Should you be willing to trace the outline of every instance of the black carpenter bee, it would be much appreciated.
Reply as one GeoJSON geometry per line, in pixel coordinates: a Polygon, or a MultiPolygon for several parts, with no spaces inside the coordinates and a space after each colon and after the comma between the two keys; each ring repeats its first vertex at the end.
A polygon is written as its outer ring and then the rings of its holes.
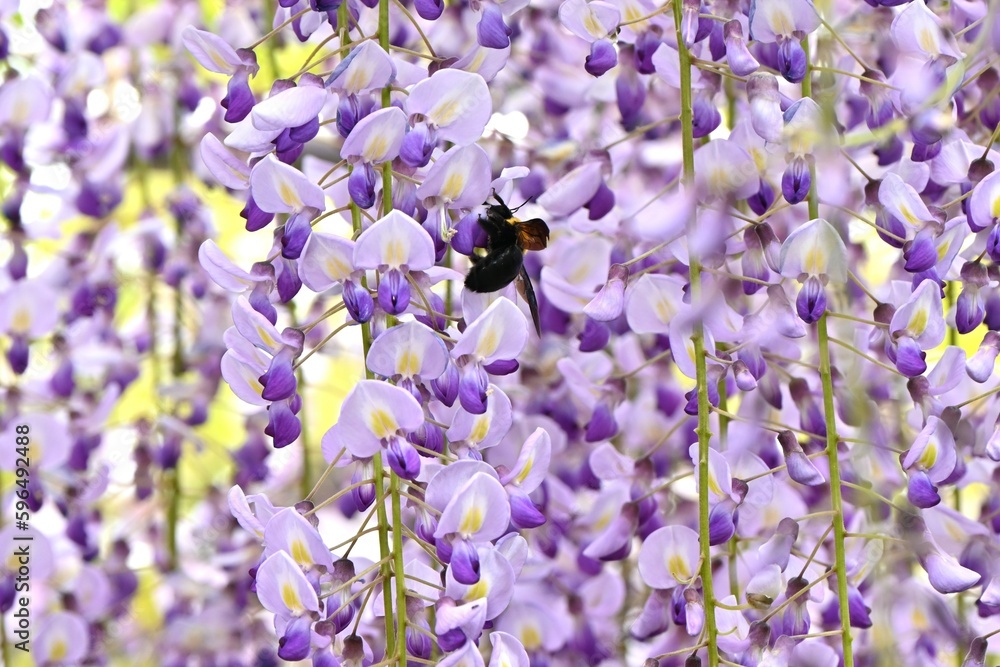
{"type": "Polygon", "coordinates": [[[473,292],[486,293],[499,291],[518,278],[518,287],[529,306],[536,332],[540,337],[540,327],[537,303],[532,284],[523,263],[524,253],[529,250],[536,251],[546,248],[549,236],[549,229],[546,223],[538,218],[522,221],[514,215],[519,208],[511,210],[494,190],[493,197],[498,203],[489,205],[484,215],[479,216],[479,223],[488,235],[486,254],[482,256],[473,254],[470,258],[473,264],[465,280],[465,287],[473,292]]]}

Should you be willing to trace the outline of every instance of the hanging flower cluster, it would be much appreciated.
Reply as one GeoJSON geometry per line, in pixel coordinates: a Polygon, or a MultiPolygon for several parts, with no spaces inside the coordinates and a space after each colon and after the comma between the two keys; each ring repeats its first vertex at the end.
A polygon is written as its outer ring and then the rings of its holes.
{"type": "Polygon", "coordinates": [[[246,192],[246,230],[274,236],[267,260],[234,261],[208,242],[201,263],[219,284],[239,292],[222,367],[225,380],[246,402],[266,407],[274,447],[316,448],[318,436],[302,437],[302,410],[323,410],[322,452],[335,488],[329,500],[278,510],[234,501],[234,513],[263,543],[253,586],[273,617],[281,657],[315,664],[568,665],[854,665],[879,663],[984,665],[1000,623],[996,356],[1000,350],[1000,299],[995,295],[1000,183],[996,178],[998,11],[983,0],[928,7],[923,1],[813,4],[812,0],[728,2],[618,0],[462,3],[280,2],[268,40],[316,44],[304,62],[283,57],[258,96],[247,84],[259,71],[255,51],[191,27],[184,32],[187,48],[205,69],[229,75],[226,134],[203,139],[202,158],[219,183],[246,192]],[[304,383],[315,353],[343,355],[363,354],[366,378],[352,381],[337,418],[320,404],[303,408],[304,383]],[[320,508],[333,502],[360,525],[358,537],[323,541],[320,508]],[[498,239],[521,233],[521,218],[546,221],[552,242],[506,247],[498,239]],[[365,531],[379,533],[371,561],[350,554],[365,531]],[[299,302],[317,316],[303,325],[284,314],[299,302]],[[508,275],[482,294],[479,275],[508,275]],[[477,268],[476,291],[461,286],[471,265],[477,268]]]}
{"type": "MultiPolygon", "coordinates": [[[[8,518],[20,500],[32,511],[37,664],[111,664],[120,656],[166,664],[501,667],[995,665],[1000,648],[1000,186],[1000,6],[988,0],[928,4],[925,0],[475,0],[279,0],[275,3],[168,0],[139,8],[90,1],[0,8],[0,192],[4,219],[0,311],[3,445],[26,423],[32,435],[30,483],[4,474],[0,545],[9,555],[19,529],[8,518]]],[[[17,564],[0,555],[0,656],[12,664],[17,564]]],[[[0,470],[17,469],[12,450],[0,447],[0,470]]]]}

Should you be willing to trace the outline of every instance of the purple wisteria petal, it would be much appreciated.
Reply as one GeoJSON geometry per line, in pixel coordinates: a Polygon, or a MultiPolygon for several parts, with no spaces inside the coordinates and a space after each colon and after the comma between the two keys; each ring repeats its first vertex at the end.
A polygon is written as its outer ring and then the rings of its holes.
{"type": "MultiPolygon", "coordinates": [[[[206,134],[200,145],[200,156],[211,174],[225,187],[237,190],[247,190],[250,186],[250,169],[245,162],[232,154],[214,134],[206,134]]],[[[206,243],[212,242],[209,239],[206,243]]]]}
{"type": "Polygon", "coordinates": [[[480,573],[478,582],[472,585],[462,584],[455,579],[452,569],[448,571],[445,591],[448,596],[468,602],[479,600],[486,600],[486,620],[491,621],[506,609],[514,593],[515,574],[513,568],[507,559],[491,545],[478,547],[480,573]]]}
{"type": "Polygon", "coordinates": [[[360,458],[367,458],[380,451],[385,440],[394,435],[412,432],[424,423],[424,415],[420,405],[409,392],[384,382],[363,380],[354,387],[345,399],[341,409],[340,419],[324,436],[322,445],[324,456],[330,459],[344,446],[350,454],[360,458]]]}
{"type": "Polygon", "coordinates": [[[631,329],[637,333],[669,333],[670,324],[682,305],[683,285],[673,277],[663,275],[649,274],[643,276],[635,282],[626,295],[625,313],[631,329]]]}
{"type": "Polygon", "coordinates": [[[207,31],[200,30],[189,24],[180,35],[185,47],[201,66],[210,71],[222,74],[233,74],[235,70],[243,65],[243,61],[232,46],[219,36],[207,31]]]}
{"type": "Polygon", "coordinates": [[[930,349],[940,344],[944,339],[946,329],[939,287],[931,281],[923,281],[904,304],[897,309],[891,320],[889,329],[892,334],[897,336],[904,335],[915,340],[922,350],[930,349]]]}
{"type": "Polygon", "coordinates": [[[658,529],[649,535],[644,541],[640,551],[638,563],[640,575],[645,583],[653,588],[668,589],[678,585],[690,584],[698,574],[696,568],[699,556],[698,536],[696,532],[684,526],[671,526],[658,529]]]}
{"type": "Polygon", "coordinates": [[[489,157],[481,147],[475,144],[456,146],[450,149],[437,160],[428,172],[423,182],[417,189],[416,194],[421,200],[439,202],[448,208],[469,208],[480,204],[489,196],[491,176],[489,157]]]}
{"type": "Polygon", "coordinates": [[[733,198],[744,199],[757,192],[759,183],[756,167],[750,155],[740,146],[734,142],[726,139],[715,139],[700,147],[694,154],[695,168],[695,181],[699,198],[706,200],[733,198]]]}
{"type": "Polygon", "coordinates": [[[313,231],[309,236],[298,262],[299,277],[308,288],[318,293],[325,291],[337,283],[349,279],[354,271],[353,258],[355,245],[353,241],[339,236],[313,231]]]}
{"type": "Polygon", "coordinates": [[[325,198],[322,190],[297,169],[281,162],[272,155],[268,155],[254,166],[250,176],[250,186],[255,202],[263,211],[271,213],[291,213],[303,210],[308,207],[323,211],[325,207],[325,198]]]}
{"type": "Polygon", "coordinates": [[[515,485],[528,494],[535,490],[543,481],[548,471],[551,457],[551,438],[547,431],[539,426],[525,441],[522,446],[516,462],[507,474],[501,478],[501,482],[506,485],[515,485]]]}
{"type": "Polygon", "coordinates": [[[912,186],[905,182],[896,174],[890,173],[882,181],[879,191],[879,200],[886,210],[898,220],[902,221],[915,228],[920,228],[927,222],[934,219],[927,207],[912,186]]]}
{"type": "Polygon", "coordinates": [[[477,26],[477,34],[478,42],[481,46],[492,49],[504,49],[510,46],[510,37],[513,32],[511,28],[506,25],[503,14],[499,6],[489,3],[484,6],[482,15],[477,26]]]}
{"type": "Polygon", "coordinates": [[[351,162],[358,161],[371,164],[378,164],[395,159],[399,154],[406,128],[406,116],[398,107],[391,107],[374,112],[367,116],[355,125],[341,147],[341,157],[351,162]]]}
{"type": "Polygon", "coordinates": [[[530,667],[529,657],[522,644],[513,636],[505,632],[495,631],[490,633],[490,640],[492,647],[492,653],[489,667],[530,667]]]}
{"type": "Polygon", "coordinates": [[[970,224],[974,225],[973,229],[977,231],[995,226],[1000,218],[1000,172],[993,172],[981,180],[974,188],[969,202],[968,213],[970,224]]]}
{"type": "Polygon", "coordinates": [[[84,661],[92,644],[87,622],[77,613],[58,611],[45,616],[40,626],[32,648],[39,661],[44,664],[79,664],[84,661]]]}
{"type": "Polygon", "coordinates": [[[406,102],[406,110],[409,118],[419,117],[435,129],[439,138],[462,146],[471,144],[481,136],[492,113],[492,103],[486,83],[481,76],[460,70],[442,69],[412,88],[406,102]]]}
{"type": "Polygon", "coordinates": [[[316,118],[328,101],[329,95],[325,89],[314,85],[300,85],[279,92],[256,104],[251,112],[252,123],[258,130],[269,131],[299,127],[316,118]]]}
{"type": "Polygon", "coordinates": [[[257,570],[256,577],[257,593],[261,603],[268,610],[282,617],[299,617],[310,611],[319,611],[319,603],[316,592],[307,580],[305,575],[289,554],[283,551],[278,551],[265,560],[257,570]]]}
{"type": "Polygon", "coordinates": [[[354,255],[354,267],[361,269],[374,269],[382,267],[406,271],[420,271],[433,267],[435,259],[433,242],[428,234],[413,218],[400,211],[394,210],[361,233],[355,244],[354,255]]]}
{"type": "Polygon", "coordinates": [[[782,275],[797,278],[801,276],[825,276],[837,282],[847,282],[847,252],[844,242],[837,230],[824,219],[815,219],[797,228],[789,235],[781,246],[780,269],[782,275]]]}
{"type": "Polygon", "coordinates": [[[747,76],[759,69],[759,64],[747,48],[743,32],[742,24],[738,20],[734,19],[726,22],[724,26],[724,34],[727,62],[733,73],[739,76],[747,76]]]}
{"type": "Polygon", "coordinates": [[[967,590],[980,582],[981,575],[960,565],[954,557],[934,549],[921,559],[921,563],[926,571],[930,582],[934,589],[941,593],[954,593],[967,590]]]}
{"type": "Polygon", "coordinates": [[[356,95],[385,87],[393,82],[396,76],[396,69],[391,56],[376,43],[371,41],[366,41],[355,48],[350,50],[330,75],[326,82],[327,88],[349,95],[356,95]]]}
{"type": "Polygon", "coordinates": [[[487,392],[488,396],[485,409],[482,413],[459,412],[446,434],[451,443],[463,442],[468,446],[480,450],[497,445],[510,429],[513,422],[513,413],[510,398],[495,385],[489,385],[487,392]]]}
{"type": "Polygon", "coordinates": [[[948,478],[954,469],[957,457],[955,441],[950,429],[940,418],[931,416],[902,460],[902,464],[905,469],[915,468],[927,472],[932,482],[941,482],[948,478]]]}
{"type": "Polygon", "coordinates": [[[811,0],[751,0],[749,14],[749,25],[751,39],[762,42],[775,42],[782,38],[793,38],[796,32],[809,34],[819,26],[819,17],[811,0]]]}
{"type": "Polygon", "coordinates": [[[940,20],[926,5],[922,0],[916,0],[907,5],[893,20],[890,29],[890,36],[901,51],[934,58],[944,55],[960,59],[963,55],[955,46],[942,25],[940,20]]]}
{"type": "Polygon", "coordinates": [[[570,215],[581,208],[592,199],[597,192],[601,184],[603,167],[599,162],[593,161],[584,164],[568,173],[553,184],[537,199],[537,203],[553,216],[562,217],[570,215]]]}
{"type": "Polygon", "coordinates": [[[319,566],[329,571],[333,571],[333,561],[330,553],[318,531],[300,514],[294,508],[288,507],[274,514],[266,524],[263,535],[266,557],[276,552],[286,552],[298,566],[304,569],[319,566]]]}
{"type": "Polygon", "coordinates": [[[54,290],[39,279],[20,281],[13,284],[0,294],[0,329],[17,338],[38,338],[46,335],[54,329],[59,319],[59,311],[51,306],[58,303],[58,296],[54,290]]]}
{"type": "Polygon", "coordinates": [[[559,7],[558,14],[561,24],[568,30],[578,37],[593,43],[604,39],[616,29],[621,21],[621,10],[613,4],[599,0],[588,2],[584,0],[565,0],[559,7]]]}
{"type": "Polygon", "coordinates": [[[437,378],[443,373],[449,362],[448,350],[443,341],[428,327],[418,322],[407,322],[389,329],[373,342],[366,360],[368,368],[379,375],[389,378],[405,378],[420,382],[426,382],[437,378]]]}
{"type": "Polygon", "coordinates": [[[507,529],[510,518],[510,511],[505,492],[499,481],[487,474],[479,472],[473,475],[464,485],[453,489],[453,497],[444,509],[435,532],[435,538],[441,538],[450,534],[455,534],[477,543],[491,541],[501,536],[507,529]]]}
{"type": "Polygon", "coordinates": [[[495,301],[474,321],[466,329],[452,350],[452,355],[455,359],[468,354],[483,364],[489,364],[497,360],[516,359],[527,342],[528,332],[527,320],[521,310],[508,299],[500,298],[495,301]]]}

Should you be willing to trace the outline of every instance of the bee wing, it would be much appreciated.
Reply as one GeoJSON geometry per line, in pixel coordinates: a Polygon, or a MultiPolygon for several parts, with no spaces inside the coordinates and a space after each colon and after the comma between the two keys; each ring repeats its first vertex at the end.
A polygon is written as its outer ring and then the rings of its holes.
{"type": "Polygon", "coordinates": [[[517,285],[522,295],[525,299],[529,307],[536,332],[540,339],[540,324],[537,301],[529,275],[522,264],[518,277],[517,285]]]}
{"type": "Polygon", "coordinates": [[[549,229],[546,223],[542,220],[538,218],[515,223],[519,246],[524,250],[536,251],[541,250],[547,247],[549,235],[549,229]]]}

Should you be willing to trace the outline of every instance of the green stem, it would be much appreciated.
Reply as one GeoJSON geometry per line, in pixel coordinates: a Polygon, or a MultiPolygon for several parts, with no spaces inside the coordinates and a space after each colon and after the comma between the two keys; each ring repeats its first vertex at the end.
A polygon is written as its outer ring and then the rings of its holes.
{"type": "Polygon", "coordinates": [[[393,472],[391,476],[390,488],[392,497],[393,545],[393,555],[394,559],[393,568],[395,572],[396,588],[396,618],[397,666],[406,667],[407,662],[406,639],[407,613],[405,575],[403,557],[403,544],[401,498],[399,490],[400,478],[393,472]]]}
{"type": "MultiPolygon", "coordinates": [[[[394,648],[398,667],[406,667],[407,661],[406,640],[405,636],[407,619],[406,606],[406,590],[403,557],[403,532],[400,487],[400,479],[395,472],[390,470],[390,491],[392,511],[392,547],[394,576],[396,585],[396,605],[395,609],[396,627],[392,628],[389,611],[391,607],[391,592],[387,583],[384,590],[387,617],[386,625],[387,635],[395,634],[394,638],[387,638],[387,655],[392,653],[394,648]]],[[[389,19],[390,0],[379,0],[378,40],[382,49],[388,54],[390,50],[389,33],[390,28],[389,19]]],[[[382,164],[382,216],[387,215],[392,209],[392,166],[390,161],[382,164]]],[[[380,531],[380,543],[387,540],[386,529],[390,526],[386,522],[383,504],[383,514],[379,515],[380,531]]],[[[381,99],[382,107],[387,109],[391,104],[391,85],[382,89],[381,99]]],[[[380,477],[381,465],[376,471],[376,477],[380,477]]],[[[367,359],[367,348],[364,353],[367,359]]]]}
{"type": "MultiPolygon", "coordinates": [[[[390,583],[392,575],[388,534],[390,529],[385,504],[384,466],[381,453],[377,453],[373,458],[374,476],[376,491],[376,511],[378,522],[378,537],[381,567],[380,574],[383,584],[383,600],[386,637],[386,655],[395,653],[395,637],[392,594],[390,583]]],[[[342,44],[350,44],[348,5],[343,2],[338,11],[338,31],[341,35],[342,44]]],[[[370,321],[361,324],[363,351],[364,360],[367,358],[372,342],[370,321]]],[[[353,229],[355,236],[361,232],[361,211],[352,200],[350,206],[353,229]]],[[[374,380],[374,374],[365,364],[366,379],[374,380]]],[[[361,286],[367,290],[367,279],[362,275],[361,286]]]]}
{"type": "Polygon", "coordinates": [[[823,314],[818,323],[818,341],[820,360],[820,372],[822,384],[827,436],[827,450],[830,473],[831,505],[835,513],[833,518],[835,557],[835,568],[837,580],[843,651],[843,667],[850,667],[854,666],[848,595],[848,586],[845,549],[845,531],[841,480],[839,466],[838,440],[829,347],[829,339],[827,325],[827,315],[823,314]]]}
{"type": "MultiPolygon", "coordinates": [[[[701,574],[705,611],[705,636],[709,663],[709,667],[718,667],[720,663],[715,612],[713,569],[709,539],[709,465],[708,461],[710,437],[707,365],[705,354],[703,325],[700,319],[695,323],[692,339],[696,369],[698,424],[697,428],[699,471],[699,539],[701,555],[701,574]]],[[[681,33],[682,18],[680,2],[673,2],[673,6],[680,71],[683,177],[686,187],[693,187],[694,165],[691,58],[681,33]]],[[[691,252],[689,265],[692,304],[696,304],[701,294],[701,265],[696,255],[691,252]]]]}
{"type": "MultiPolygon", "coordinates": [[[[835,553],[835,571],[837,579],[844,667],[854,667],[848,596],[848,586],[845,551],[845,531],[841,480],[839,466],[838,439],[829,348],[829,337],[827,323],[828,316],[825,312],[817,324],[821,376],[826,427],[826,444],[830,473],[831,504],[834,512],[833,520],[835,553]]],[[[819,217],[815,163],[810,163],[811,184],[808,199],[809,218],[814,219],[819,217]]],[[[812,64],[810,60],[809,44],[807,38],[801,42],[808,62],[806,75],[802,82],[802,97],[812,97],[812,64]]]]}

